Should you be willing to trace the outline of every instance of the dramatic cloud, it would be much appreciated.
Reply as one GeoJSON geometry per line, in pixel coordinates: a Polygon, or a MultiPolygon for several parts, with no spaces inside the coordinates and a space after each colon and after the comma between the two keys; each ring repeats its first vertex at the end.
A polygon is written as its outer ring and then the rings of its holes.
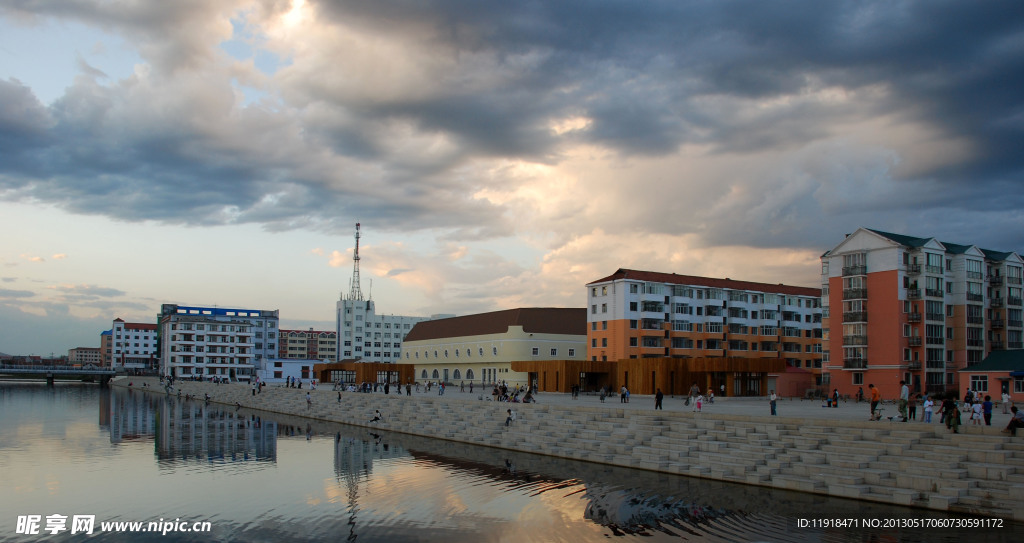
{"type": "MultiPolygon", "coordinates": [[[[243,0],[156,2],[0,2],[0,29],[75,24],[101,33],[101,39],[68,49],[66,84],[48,100],[22,72],[0,72],[0,201],[56,206],[70,213],[194,228],[257,225],[265,231],[348,235],[359,220],[375,231],[363,272],[420,291],[416,310],[456,313],[528,304],[580,305],[583,284],[624,266],[815,285],[817,256],[860,225],[1007,250],[1024,251],[1024,153],[1024,4],[1017,2],[758,2],[594,1],[532,2],[437,0],[411,3],[388,0],[243,0]],[[111,67],[105,55],[116,48],[130,49],[134,64],[111,67]]],[[[352,265],[345,245],[314,249],[315,260],[340,269],[352,265]]]]}

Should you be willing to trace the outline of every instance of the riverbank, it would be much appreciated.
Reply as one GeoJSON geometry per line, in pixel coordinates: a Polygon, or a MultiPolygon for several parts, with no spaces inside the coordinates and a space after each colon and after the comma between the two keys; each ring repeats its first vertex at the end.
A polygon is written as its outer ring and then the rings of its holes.
{"type": "MultiPolygon", "coordinates": [[[[961,426],[961,434],[952,434],[936,423],[866,422],[867,405],[843,404],[837,409],[822,408],[813,402],[781,401],[777,417],[751,414],[766,411],[766,401],[745,399],[721,399],[698,414],[679,399],[666,399],[666,411],[653,411],[653,399],[634,396],[628,405],[610,397],[603,405],[595,396],[573,400],[566,395],[544,394],[538,404],[511,404],[486,401],[479,390],[472,394],[450,389],[445,396],[413,392],[411,396],[355,393],[268,386],[255,396],[247,385],[177,382],[175,392],[222,404],[410,434],[540,454],[732,482],[1024,521],[1024,436],[1012,438],[998,432],[1006,422],[992,426],[961,426]],[[506,426],[507,410],[514,409],[518,419],[506,426]],[[383,414],[383,421],[371,422],[377,409],[383,414]]],[[[155,378],[120,377],[111,384],[160,394],[166,393],[155,378]]]]}

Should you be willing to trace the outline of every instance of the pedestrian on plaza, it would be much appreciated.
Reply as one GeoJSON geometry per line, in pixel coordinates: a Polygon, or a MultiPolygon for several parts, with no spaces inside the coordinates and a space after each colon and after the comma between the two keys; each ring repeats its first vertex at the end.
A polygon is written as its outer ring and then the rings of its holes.
{"type": "Polygon", "coordinates": [[[1012,401],[1007,389],[1002,392],[1002,402],[1003,414],[1008,414],[1010,407],[1012,407],[1012,401]]]}
{"type": "Polygon", "coordinates": [[[859,387],[858,389],[857,396],[857,403],[864,401],[864,394],[863,387],[859,387]]]}
{"type": "Polygon", "coordinates": [[[626,394],[627,390],[625,386],[622,386],[620,390],[620,403],[626,403],[626,394]]]}
{"type": "Polygon", "coordinates": [[[870,411],[871,415],[869,420],[876,421],[880,419],[881,415],[877,410],[881,397],[880,393],[876,387],[872,384],[869,384],[870,400],[870,411]]]}
{"type": "Polygon", "coordinates": [[[307,408],[311,408],[311,404],[312,404],[310,392],[307,391],[306,394],[307,408]]]}
{"type": "Polygon", "coordinates": [[[771,389],[770,394],[770,413],[773,417],[777,415],[777,397],[775,391],[771,389]]]}
{"type": "Polygon", "coordinates": [[[991,426],[992,413],[994,405],[992,401],[990,395],[986,395],[982,404],[983,408],[983,416],[984,422],[986,426],[991,426]]]}
{"type": "Polygon", "coordinates": [[[698,395],[696,399],[695,404],[696,412],[701,412],[704,399],[703,395],[698,395]]]}
{"type": "Polygon", "coordinates": [[[908,414],[907,409],[910,395],[908,386],[905,381],[900,380],[901,387],[898,405],[898,411],[904,422],[908,422],[908,414]]]}
{"type": "Polygon", "coordinates": [[[947,429],[951,429],[955,433],[959,433],[958,430],[961,420],[960,412],[956,402],[951,396],[947,396],[942,405],[943,416],[947,429]]]}
{"type": "Polygon", "coordinates": [[[660,388],[658,388],[655,397],[655,410],[663,410],[662,401],[663,403],[663,394],[660,388]]]}
{"type": "Polygon", "coordinates": [[[970,418],[971,422],[971,425],[981,425],[982,423],[983,407],[982,402],[975,402],[971,407],[971,414],[970,418]]]}
{"type": "Polygon", "coordinates": [[[915,395],[911,395],[908,404],[908,414],[910,419],[916,421],[917,410],[917,406],[922,396],[919,394],[915,395]]]}
{"type": "Polygon", "coordinates": [[[509,409],[507,411],[507,417],[505,422],[505,426],[508,427],[510,424],[516,420],[516,414],[513,410],[509,409]]]}
{"type": "Polygon", "coordinates": [[[725,397],[726,395],[726,390],[725,384],[721,384],[720,387],[720,396],[725,397]]]}
{"type": "Polygon", "coordinates": [[[690,405],[693,400],[696,396],[700,394],[700,389],[696,383],[694,383],[690,390],[687,400],[685,405],[690,405]]]}
{"type": "Polygon", "coordinates": [[[839,398],[839,393],[837,388],[835,388],[832,395],[832,407],[834,408],[838,408],[839,398]]]}
{"type": "Polygon", "coordinates": [[[931,423],[931,420],[934,408],[934,402],[930,396],[925,398],[923,405],[924,411],[924,423],[931,423]]]}
{"type": "Polygon", "coordinates": [[[607,388],[603,386],[600,390],[599,398],[601,403],[604,403],[607,395],[606,389],[607,388]]]}
{"type": "Polygon", "coordinates": [[[407,383],[406,388],[406,394],[407,396],[411,396],[412,389],[412,385],[409,383],[407,383]]]}

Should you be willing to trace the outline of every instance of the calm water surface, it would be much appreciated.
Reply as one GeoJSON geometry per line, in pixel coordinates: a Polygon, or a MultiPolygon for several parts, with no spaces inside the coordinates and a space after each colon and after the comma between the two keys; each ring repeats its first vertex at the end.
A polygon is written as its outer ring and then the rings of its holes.
{"type": "Polygon", "coordinates": [[[932,512],[658,474],[347,427],[240,410],[92,385],[0,383],[0,541],[429,541],[464,542],[599,541],[1024,541],[1024,525],[1006,522],[1002,529],[827,529],[798,527],[798,519],[959,518],[932,512]],[[154,534],[100,531],[100,522],[175,520],[210,523],[210,532],[154,534]],[[72,515],[96,515],[94,535],[70,534],[72,515]],[[17,534],[19,515],[44,516],[39,535],[17,534]],[[67,515],[67,529],[53,536],[46,531],[46,515],[67,515]]]}

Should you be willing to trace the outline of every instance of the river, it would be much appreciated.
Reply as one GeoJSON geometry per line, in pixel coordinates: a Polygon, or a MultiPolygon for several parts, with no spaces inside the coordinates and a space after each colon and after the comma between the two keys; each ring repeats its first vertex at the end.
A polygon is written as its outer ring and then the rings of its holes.
{"type": "Polygon", "coordinates": [[[623,540],[636,541],[1024,541],[1024,525],[1003,520],[1001,527],[978,527],[992,520],[633,470],[310,421],[92,385],[0,382],[0,541],[369,541],[522,542],[623,540]],[[908,527],[921,523],[965,525],[960,528],[908,527]]]}

